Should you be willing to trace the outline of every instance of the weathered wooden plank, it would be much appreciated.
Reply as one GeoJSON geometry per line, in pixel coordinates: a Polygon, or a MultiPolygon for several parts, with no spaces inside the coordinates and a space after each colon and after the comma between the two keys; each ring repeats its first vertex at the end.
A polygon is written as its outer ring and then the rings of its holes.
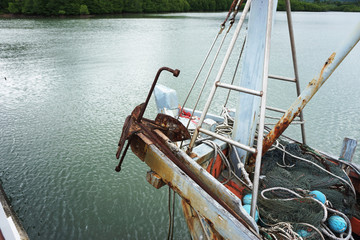
{"type": "Polygon", "coordinates": [[[203,216],[210,225],[222,236],[226,239],[259,239],[256,234],[248,229],[242,224],[223,207],[217,202],[196,183],[159,150],[154,144],[146,144],[143,142],[152,142],[143,135],[140,138],[136,138],[132,140],[131,147],[134,147],[133,152],[144,151],[143,159],[146,164],[161,177],[163,181],[169,185],[176,192],[202,216],[203,216]]]}
{"type": "Polygon", "coordinates": [[[199,214],[187,203],[183,200],[181,202],[183,211],[188,227],[191,237],[194,240],[221,240],[223,239],[206,221],[203,217],[199,216],[199,214]]]}
{"type": "Polygon", "coordinates": [[[212,175],[203,168],[193,159],[189,157],[186,153],[182,151],[173,143],[159,130],[154,131],[163,139],[165,143],[182,163],[204,183],[211,191],[214,194],[221,199],[235,212],[250,226],[258,232],[258,228],[257,225],[252,218],[250,218],[246,212],[242,207],[241,200],[221,183],[215,179],[212,175]]]}
{"type": "Polygon", "coordinates": [[[351,162],[352,162],[353,157],[356,149],[357,143],[358,142],[354,139],[348,138],[344,138],[341,151],[339,158],[346,161],[351,162]]]}
{"type": "MultiPolygon", "coordinates": [[[[240,80],[240,86],[258,91],[263,90],[262,85],[264,65],[265,48],[268,8],[268,0],[264,1],[260,0],[254,0],[251,5],[249,20],[248,33],[244,54],[244,58],[240,80]]],[[[238,104],[236,110],[236,115],[232,139],[236,141],[249,146],[253,146],[255,131],[257,127],[258,118],[259,114],[260,98],[249,94],[239,93],[238,104]]],[[[233,152],[230,157],[234,164],[236,173],[240,176],[241,172],[236,156],[233,152]]],[[[248,155],[248,151],[237,148],[233,149],[237,149],[241,162],[245,162],[248,155]]],[[[277,0],[275,0],[273,5],[276,9],[277,4],[277,0]]]]}

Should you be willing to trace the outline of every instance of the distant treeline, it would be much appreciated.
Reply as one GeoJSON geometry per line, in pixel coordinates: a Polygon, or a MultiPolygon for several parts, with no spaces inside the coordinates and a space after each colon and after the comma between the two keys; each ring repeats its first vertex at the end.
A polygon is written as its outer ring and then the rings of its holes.
{"type": "MultiPolygon", "coordinates": [[[[203,11],[207,12],[218,11],[224,11],[228,10],[233,0],[0,0],[0,14],[13,14],[36,15],[45,16],[68,15],[110,14],[131,13],[150,13],[173,12],[203,11]]],[[[314,2],[307,2],[296,0],[292,0],[291,2],[293,11],[360,11],[360,0],[354,3],[334,2],[326,2],[318,0],[314,2]]],[[[285,10],[285,0],[279,0],[278,10],[285,10]]]]}
{"type": "Polygon", "coordinates": [[[146,13],[169,12],[207,11],[221,11],[228,10],[233,0],[0,0],[0,12],[5,13],[19,14],[36,15],[68,15],[91,14],[108,14],[131,13],[146,13]]]}
{"type": "MultiPolygon", "coordinates": [[[[330,11],[351,12],[360,12],[360,0],[356,0],[356,2],[333,1],[326,1],[314,0],[314,2],[308,2],[296,0],[291,0],[291,9],[294,11],[304,11],[319,12],[330,11]]],[[[276,8],[280,11],[286,11],[285,0],[278,0],[278,8],[276,8]]]]}

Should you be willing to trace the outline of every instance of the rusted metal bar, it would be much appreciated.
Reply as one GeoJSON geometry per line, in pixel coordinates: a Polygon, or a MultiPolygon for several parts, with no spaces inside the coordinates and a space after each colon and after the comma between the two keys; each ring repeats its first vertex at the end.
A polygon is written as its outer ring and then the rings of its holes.
{"type": "Polygon", "coordinates": [[[141,121],[142,118],[147,106],[150,99],[153,91],[160,75],[163,70],[168,71],[174,74],[173,75],[173,76],[178,77],[179,73],[180,75],[180,70],[176,69],[174,70],[170,68],[166,67],[163,67],[159,69],[156,75],[152,85],[145,102],[138,117],[137,121],[141,121]]]}
{"type": "Polygon", "coordinates": [[[120,160],[118,165],[116,166],[115,170],[116,172],[120,172],[121,170],[121,166],[126,155],[128,149],[130,145],[130,140],[128,140],[127,144],[123,153],[120,160]]]}
{"type": "Polygon", "coordinates": [[[296,116],[298,116],[303,109],[315,94],[318,90],[326,81],[352,49],[358,43],[360,39],[360,22],[356,27],[354,31],[347,40],[343,46],[337,51],[332,53],[325,63],[320,72],[319,75],[312,80],[290,107],[271,131],[268,134],[263,141],[263,147],[262,154],[265,154],[272,145],[276,140],[285,130],[290,124],[296,116]]]}
{"type": "MultiPolygon", "coordinates": [[[[120,172],[122,163],[125,157],[131,141],[131,137],[135,132],[139,131],[139,127],[138,122],[140,123],[142,119],[147,106],[157,82],[161,72],[165,70],[171,72],[176,77],[180,74],[180,70],[176,69],[174,70],[167,67],[163,67],[158,70],[148,95],[146,99],[145,103],[141,104],[134,109],[131,114],[126,119],[124,123],[121,136],[119,141],[118,148],[116,155],[117,160],[119,158],[126,140],[128,140],[128,142],[123,153],[120,161],[118,165],[116,166],[115,171],[120,172]]],[[[149,125],[154,124],[156,127],[156,123],[160,129],[160,125],[151,120],[146,119],[146,123],[149,125]]],[[[162,119],[164,119],[164,125],[167,119],[170,119],[166,117],[162,119]]]]}

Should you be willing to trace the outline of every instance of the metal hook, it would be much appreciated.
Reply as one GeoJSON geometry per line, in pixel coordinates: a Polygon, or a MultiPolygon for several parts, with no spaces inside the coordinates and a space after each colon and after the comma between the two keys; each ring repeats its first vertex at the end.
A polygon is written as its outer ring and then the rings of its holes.
{"type": "Polygon", "coordinates": [[[153,91],[157,82],[161,72],[164,70],[168,71],[174,74],[173,75],[173,76],[178,77],[179,73],[180,75],[180,70],[176,69],[174,70],[170,68],[166,67],[163,67],[159,69],[156,75],[153,83],[150,90],[146,100],[140,113],[138,117],[137,121],[140,122],[142,118],[149,101],[151,97],[153,91]]]}
{"type": "Polygon", "coordinates": [[[158,70],[153,83],[150,90],[145,102],[134,109],[131,115],[127,117],[124,124],[123,129],[122,135],[119,142],[119,145],[116,157],[119,158],[122,151],[122,149],[126,140],[128,140],[125,148],[123,152],[120,160],[118,165],[116,166],[115,171],[120,172],[121,170],[121,166],[131,142],[131,138],[135,132],[130,132],[129,134],[130,128],[135,122],[140,123],[143,117],[143,115],[150,99],[161,72],[164,70],[171,72],[176,78],[180,74],[180,70],[176,69],[174,70],[170,68],[166,67],[163,67],[158,70]],[[137,114],[137,112],[139,108],[141,108],[139,114],[137,114]]]}

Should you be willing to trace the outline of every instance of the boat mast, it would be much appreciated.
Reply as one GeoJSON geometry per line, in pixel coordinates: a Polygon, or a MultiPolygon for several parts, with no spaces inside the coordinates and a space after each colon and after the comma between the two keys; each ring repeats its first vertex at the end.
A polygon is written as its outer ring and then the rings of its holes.
{"type": "MultiPolygon", "coordinates": [[[[249,146],[253,146],[254,138],[257,127],[258,119],[260,108],[260,104],[263,98],[265,101],[261,104],[265,107],[267,84],[263,87],[263,82],[267,82],[268,74],[269,56],[268,52],[270,48],[271,29],[273,25],[274,20],[273,16],[276,12],[277,0],[271,1],[266,1],[254,0],[251,5],[248,27],[247,40],[244,53],[244,57],[240,82],[240,86],[258,91],[262,91],[262,98],[248,94],[240,93],[238,99],[238,104],[236,110],[236,115],[233,132],[232,139],[236,141],[249,146]]],[[[234,151],[238,152],[239,159],[233,151],[231,154],[231,159],[235,168],[235,171],[238,176],[242,175],[240,165],[246,161],[249,152],[243,149],[234,147],[234,151]]],[[[259,128],[259,135],[261,131],[259,128]]]]}

